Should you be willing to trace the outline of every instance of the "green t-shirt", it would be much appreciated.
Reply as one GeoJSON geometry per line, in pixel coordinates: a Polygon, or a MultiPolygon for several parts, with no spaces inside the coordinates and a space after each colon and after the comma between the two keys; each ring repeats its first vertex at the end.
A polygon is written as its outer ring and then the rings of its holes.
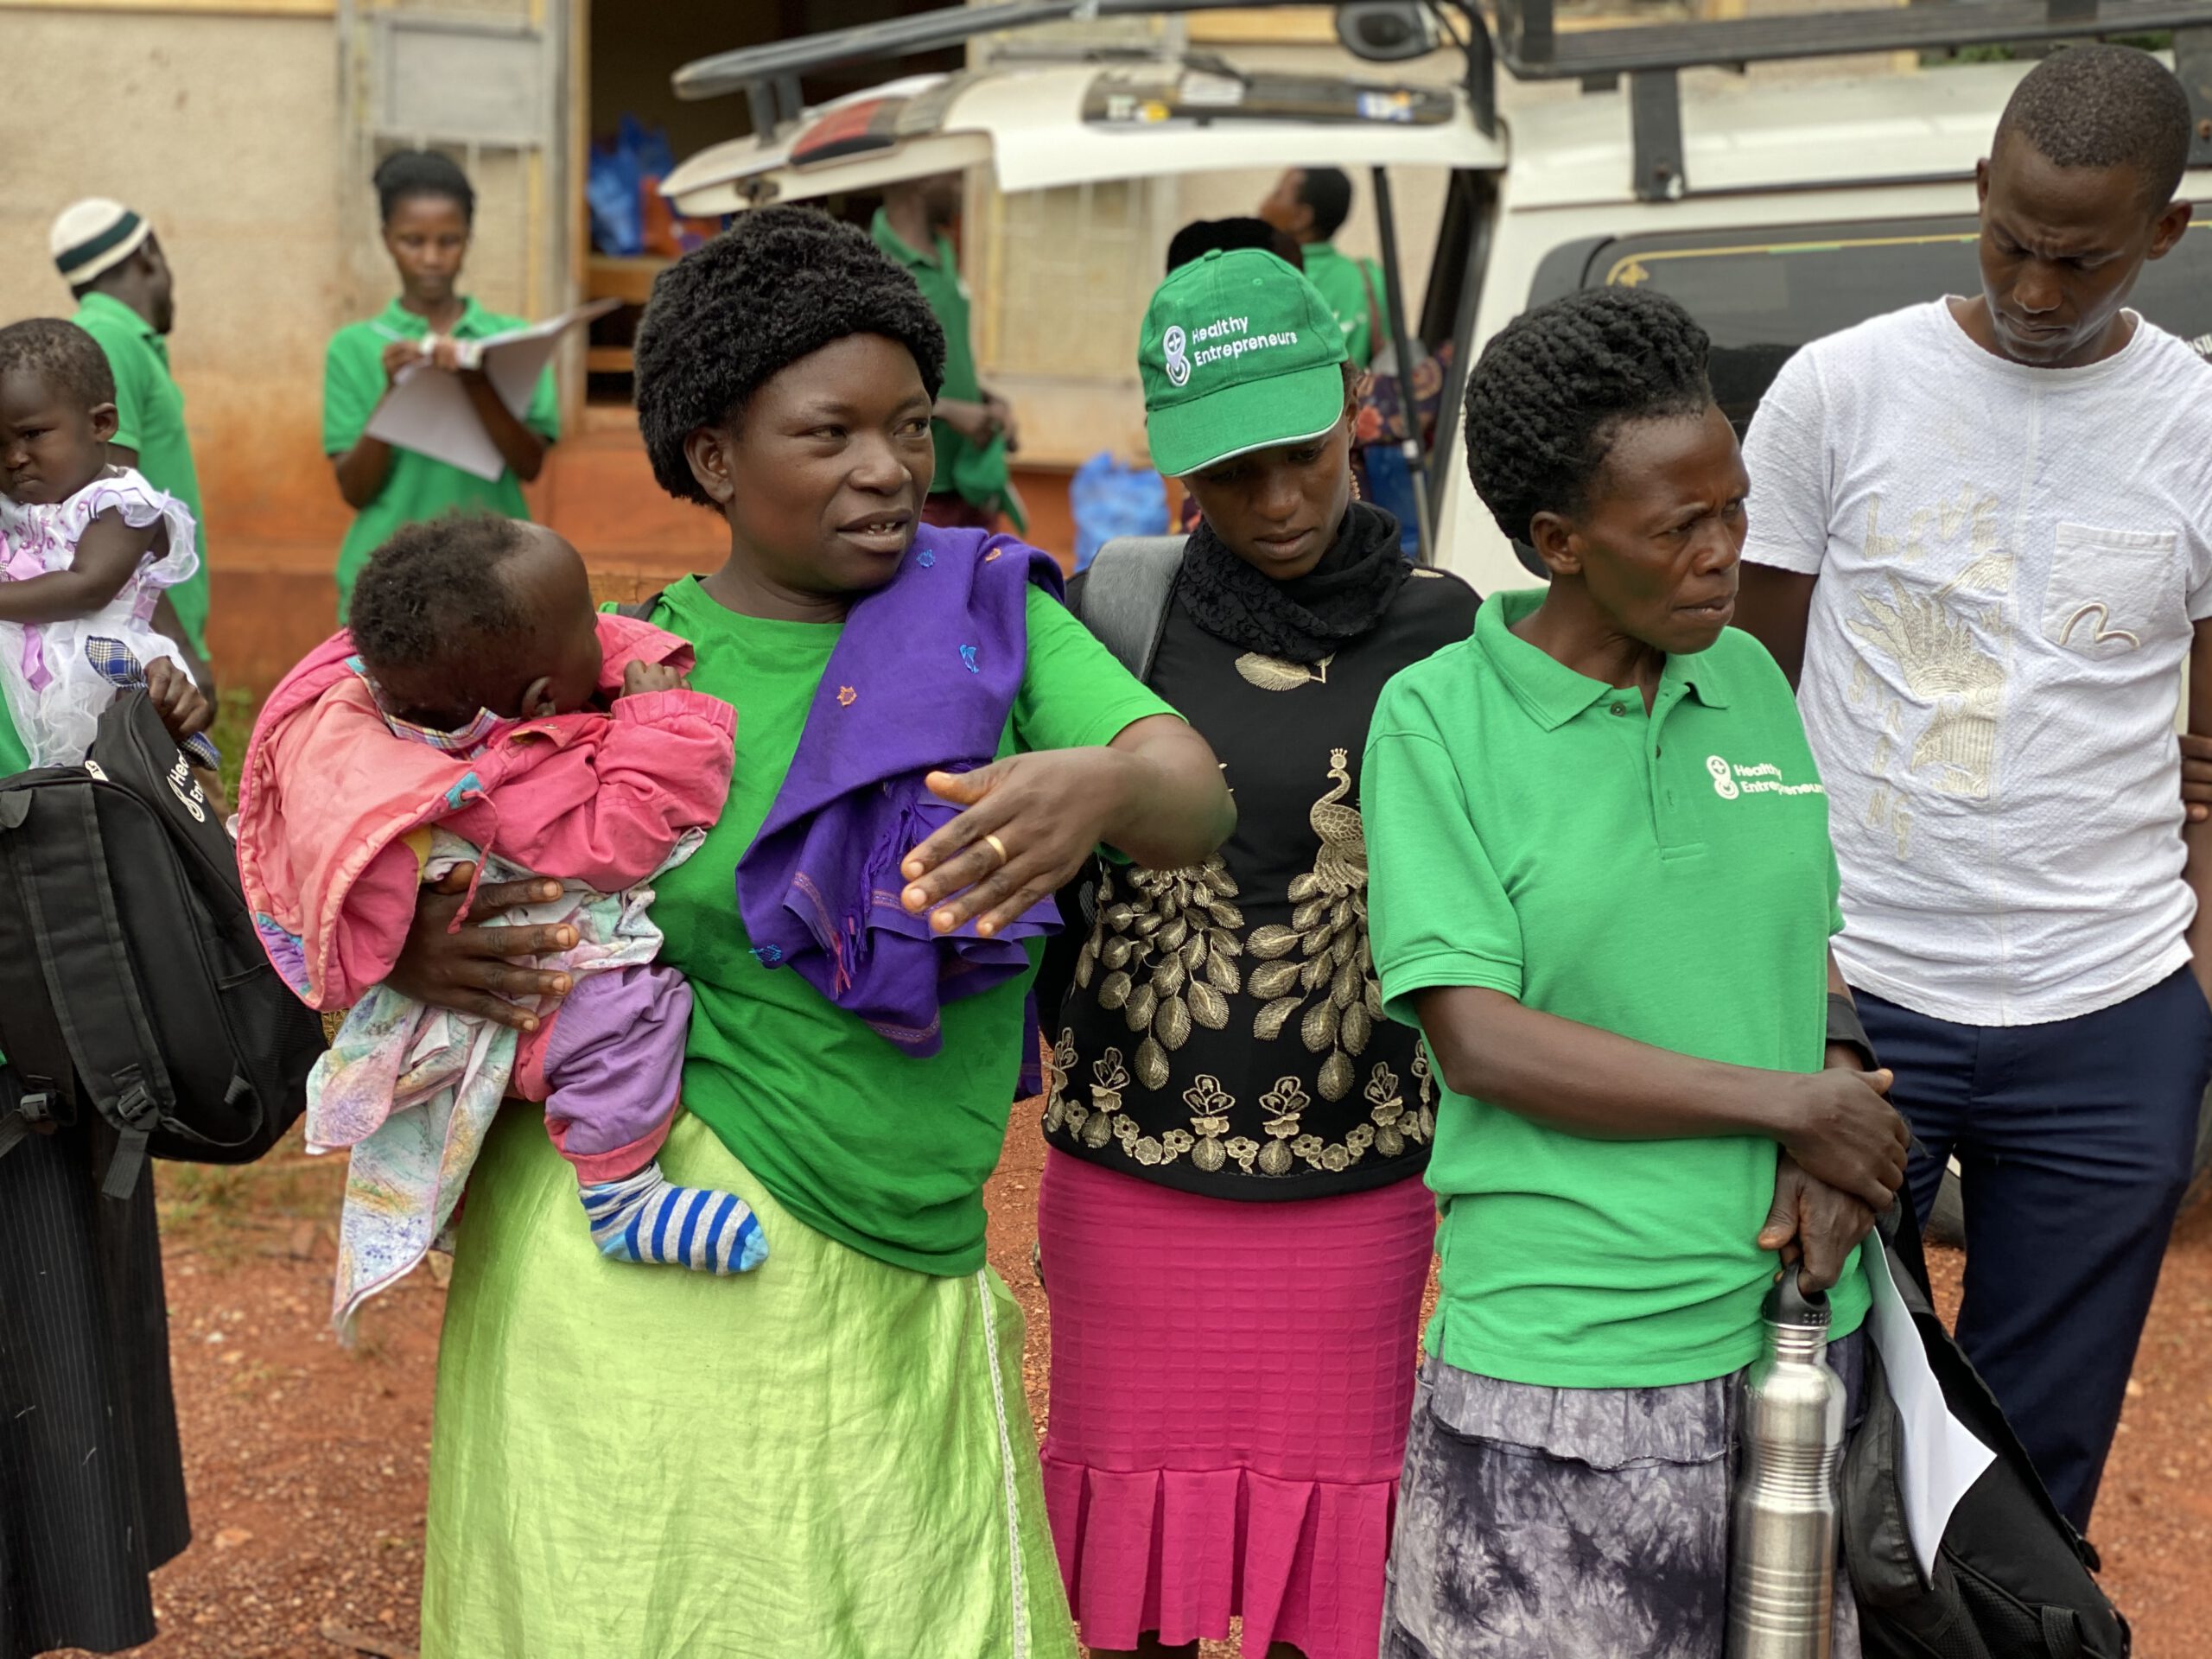
{"type": "MultiPolygon", "coordinates": [[[[1472,638],[1396,675],[1377,703],[1363,773],[1373,952],[1388,1014],[1414,1023],[1414,993],[1433,987],[1487,987],[1544,1012],[1653,1046],[1726,1064],[1790,1071],[1819,1070],[1825,1053],[1827,939],[1841,926],[1825,796],[1789,683],[1758,641],[1731,629],[1707,652],[1668,662],[1649,717],[1641,696],[1578,674],[1508,630],[1541,602],[1540,591],[1494,594],[1480,608],[1472,638]]],[[[1449,1365],[1510,1382],[1574,1389],[1665,1386],[1720,1377],[1750,1362],[1762,1347],[1758,1306],[1779,1262],[1755,1243],[1771,1203],[1777,1148],[1762,1137],[1606,1141],[1573,1135],[1444,1089],[1427,1182],[1440,1198],[1441,1293],[1427,1347],[1449,1365]]],[[[1831,1297],[1833,1336],[1856,1330],[1869,1301],[1855,1253],[1831,1297]]]]}
{"type": "Polygon", "coordinates": [[[108,294],[95,292],[85,296],[73,321],[99,343],[115,379],[118,423],[114,442],[137,453],[137,469],[152,486],[177,498],[193,515],[200,565],[192,576],[166,591],[193,650],[204,658],[209,602],[209,555],[206,521],[184,416],[184,398],[170,372],[165,340],[137,312],[108,294]]]}
{"type": "MultiPolygon", "coordinates": [[[[491,481],[413,450],[394,448],[384,485],[371,503],[358,513],[340,547],[337,574],[342,622],[355,581],[372,552],[399,528],[459,508],[482,508],[518,518],[528,516],[521,484],[510,468],[491,481]]],[[[375,319],[346,325],[334,334],[327,352],[324,392],[323,447],[327,456],[341,455],[359,441],[386,391],[382,352],[395,339],[423,339],[429,331],[428,319],[405,309],[397,298],[375,319]]],[[[522,320],[489,312],[470,297],[451,335],[461,340],[481,340],[526,326],[522,320]]],[[[524,424],[550,444],[559,436],[556,392],[550,367],[540,378],[524,424]]]]}
{"type": "MultiPolygon", "coordinates": [[[[698,658],[690,684],[737,709],[734,776],[726,811],[696,855],[658,880],[652,917],[667,939],[661,958],[686,974],[693,993],[683,1103],[709,1125],[782,1205],[815,1229],[874,1258],[920,1272],[957,1276],[984,1263],[985,1218],[981,1190],[1001,1155],[1021,1059],[1028,976],[943,1007],[941,1052],[929,1058],[911,1056],[824,998],[794,971],[766,968],[754,958],[735,903],[734,875],[787,772],[841,625],[752,619],[723,608],[689,578],[667,588],[652,620],[693,642],[698,658]]],[[[1170,710],[1124,670],[1065,608],[1039,589],[1029,594],[1027,666],[1001,752],[1106,744],[1134,721],[1170,710]]]]}
{"type": "Polygon", "coordinates": [[[1356,260],[1341,254],[1329,242],[1306,245],[1301,250],[1304,274],[1332,308],[1343,331],[1348,359],[1358,368],[1370,367],[1376,351],[1389,341],[1389,316],[1382,276],[1373,260],[1356,260]],[[1374,339],[1374,323],[1378,317],[1385,332],[1381,340],[1374,339]],[[1373,310],[1370,308],[1370,282],[1372,285],[1373,310]]]}
{"type": "MultiPolygon", "coordinates": [[[[917,251],[894,232],[883,209],[877,210],[870,231],[878,246],[911,274],[944,332],[946,346],[944,377],[939,396],[963,402],[981,402],[982,395],[972,349],[969,294],[958,271],[956,252],[950,239],[940,232],[931,254],[917,251]]],[[[1003,441],[978,447],[942,420],[931,423],[937,457],[931,493],[957,493],[969,502],[994,512],[1007,505],[1009,473],[1003,441]]]]}

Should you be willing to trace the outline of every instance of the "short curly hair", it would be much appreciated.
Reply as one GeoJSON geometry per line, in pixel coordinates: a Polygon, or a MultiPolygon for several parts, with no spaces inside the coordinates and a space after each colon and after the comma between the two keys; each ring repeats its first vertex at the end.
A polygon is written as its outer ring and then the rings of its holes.
{"type": "Polygon", "coordinates": [[[732,228],[683,257],[657,278],[639,329],[633,359],[639,427],[656,478],[669,495],[711,507],[716,505],[692,476],[683,444],[692,431],[735,420],[759,388],[792,363],[841,339],[862,333],[884,336],[908,348],[932,399],[944,382],[944,334],[911,276],[863,232],[810,208],[781,205],[744,213],[732,228]]]}
{"type": "Polygon", "coordinates": [[[33,318],[0,327],[0,375],[21,372],[35,374],[52,391],[65,395],[82,410],[117,401],[117,390],[112,371],[104,351],[90,334],[73,322],[52,318],[33,318]]]}
{"type": "Polygon", "coordinates": [[[355,651],[372,680],[385,683],[402,678],[434,688],[435,702],[461,703],[487,657],[498,657],[500,646],[526,636],[533,621],[502,571],[507,563],[530,545],[530,526],[493,513],[454,512],[433,520],[405,525],[373,551],[353,590],[347,616],[355,651]]]}
{"type": "Polygon", "coordinates": [[[2013,132],[2061,168],[2130,167],[2139,174],[2148,204],[2161,210],[2175,198],[2187,166],[2193,124],[2188,95],[2178,78],[2153,55],[2132,47],[2094,43],[2068,48],[2039,63],[2017,86],[1999,124],[1998,140],[2013,132]]]}
{"type": "Polygon", "coordinates": [[[1515,542],[1529,543],[1531,522],[1539,512],[1576,513],[1583,509],[1618,429],[1624,422],[1700,413],[1713,403],[1707,370],[1709,336],[1676,301],[1645,288],[1606,287],[1580,291],[1522,314],[1488,342],[1470,376],[1465,402],[1467,458],[1471,483],[1503,531],[1515,542]]]}

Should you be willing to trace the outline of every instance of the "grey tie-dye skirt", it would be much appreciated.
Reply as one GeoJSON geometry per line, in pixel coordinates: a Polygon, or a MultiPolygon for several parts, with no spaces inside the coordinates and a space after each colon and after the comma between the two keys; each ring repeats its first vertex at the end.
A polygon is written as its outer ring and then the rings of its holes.
{"type": "MultiPolygon", "coordinates": [[[[1510,1383],[1427,1360],[1414,1400],[1388,1579],[1381,1659],[1722,1659],[1726,1622],[1729,1508],[1741,1406],[1741,1375],[1682,1386],[1618,1390],[1559,1389],[1510,1383]]],[[[1832,1344],[1828,1359],[1847,1387],[1848,1423],[1858,1427],[1865,1337],[1857,1332],[1832,1344]]],[[[1859,1659],[1857,1610],[1839,1567],[1832,1659],[1859,1659]]]]}

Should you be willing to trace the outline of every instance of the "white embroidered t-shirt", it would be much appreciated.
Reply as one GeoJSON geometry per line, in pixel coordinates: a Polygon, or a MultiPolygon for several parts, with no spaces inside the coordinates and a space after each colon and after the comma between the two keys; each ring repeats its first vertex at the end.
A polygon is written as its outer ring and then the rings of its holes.
{"type": "Polygon", "coordinates": [[[2136,317],[2133,339],[2113,357],[2082,369],[2030,369],[1982,351],[1941,301],[1879,317],[1807,346],[1788,363],[1759,406],[1744,448],[1751,484],[1747,560],[1816,575],[1799,702],[1830,798],[1847,927],[1834,946],[1849,983],[1929,1016],[1980,1027],[2046,1023],[2115,1005],[2190,961],[2174,715],[2195,620],[2212,616],[2212,369],[2178,339],[2136,317]]]}

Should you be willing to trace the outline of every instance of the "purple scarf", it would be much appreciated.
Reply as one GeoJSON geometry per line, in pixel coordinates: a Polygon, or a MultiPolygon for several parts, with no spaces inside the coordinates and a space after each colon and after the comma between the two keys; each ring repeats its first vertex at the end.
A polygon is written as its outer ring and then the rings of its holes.
{"type": "MultiPolygon", "coordinates": [[[[1033,583],[1061,598],[1063,576],[1052,557],[1006,536],[923,525],[893,580],[852,605],[810,711],[795,758],[758,836],[736,868],[736,899],[756,957],[766,966],[792,968],[830,1001],[909,1053],[927,1057],[941,1048],[940,1004],[991,988],[1030,969],[1022,938],[1058,930],[1058,911],[1048,896],[988,940],[970,923],[941,938],[901,906],[901,863],[912,849],[961,810],[929,792],[923,780],[931,771],[967,771],[992,761],[1027,668],[1027,593],[1033,583]]],[[[1023,1071],[1035,1069],[1033,1033],[1023,1071]]]]}

